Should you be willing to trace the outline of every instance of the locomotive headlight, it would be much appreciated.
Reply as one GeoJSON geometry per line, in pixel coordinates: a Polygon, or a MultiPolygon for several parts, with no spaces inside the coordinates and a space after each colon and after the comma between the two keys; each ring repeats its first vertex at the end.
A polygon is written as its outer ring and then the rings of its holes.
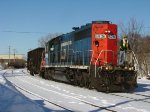
{"type": "Polygon", "coordinates": [[[109,65],[108,64],[105,68],[105,70],[113,70],[113,66],[109,65]]]}
{"type": "Polygon", "coordinates": [[[110,33],[111,31],[110,30],[106,30],[105,33],[110,33]]]}
{"type": "Polygon", "coordinates": [[[130,67],[129,70],[134,70],[134,67],[130,67]]]}
{"type": "Polygon", "coordinates": [[[110,68],[107,67],[104,69],[108,70],[110,68]]]}
{"type": "Polygon", "coordinates": [[[113,70],[113,66],[110,65],[109,68],[109,70],[113,70]]]}
{"type": "Polygon", "coordinates": [[[132,70],[132,67],[130,67],[129,70],[132,70]]]}
{"type": "Polygon", "coordinates": [[[128,69],[129,68],[125,66],[124,69],[128,69]]]}
{"type": "Polygon", "coordinates": [[[107,29],[105,32],[106,33],[108,33],[107,29]]]}

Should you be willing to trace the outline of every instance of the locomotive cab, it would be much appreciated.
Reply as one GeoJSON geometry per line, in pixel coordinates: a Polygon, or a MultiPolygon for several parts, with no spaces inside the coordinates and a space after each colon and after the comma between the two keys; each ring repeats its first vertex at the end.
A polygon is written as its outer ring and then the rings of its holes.
{"type": "Polygon", "coordinates": [[[119,58],[118,53],[118,46],[117,29],[117,25],[113,24],[112,24],[108,21],[97,21],[92,23],[92,52],[93,50],[92,58],[91,73],[93,76],[94,77],[92,82],[95,87],[99,90],[102,91],[116,91],[133,90],[133,89],[137,84],[136,78],[137,76],[136,72],[134,68],[133,60],[133,56],[131,51],[127,53],[126,54],[126,60],[124,65],[122,68],[118,63],[119,58]]]}
{"type": "Polygon", "coordinates": [[[118,46],[117,45],[117,25],[113,24],[109,24],[111,23],[108,21],[105,21],[101,22],[93,22],[92,27],[92,49],[93,51],[92,64],[97,66],[110,65],[116,66],[117,64],[117,50],[118,46]]]}

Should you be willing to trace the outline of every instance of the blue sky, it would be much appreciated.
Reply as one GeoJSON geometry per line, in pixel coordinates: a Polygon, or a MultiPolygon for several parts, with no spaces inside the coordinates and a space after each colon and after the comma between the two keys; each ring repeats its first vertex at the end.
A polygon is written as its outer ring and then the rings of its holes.
{"type": "Polygon", "coordinates": [[[144,33],[150,34],[150,0],[0,0],[0,54],[8,54],[8,46],[11,46],[11,53],[15,48],[19,54],[26,54],[29,49],[33,49],[38,47],[38,39],[45,36],[49,33],[54,33],[59,32],[66,33],[72,30],[72,26],[80,26],[90,22],[94,20],[108,20],[113,22],[117,24],[122,23],[126,24],[133,17],[144,25],[144,33]],[[31,32],[29,33],[22,33],[24,32],[31,32]]]}

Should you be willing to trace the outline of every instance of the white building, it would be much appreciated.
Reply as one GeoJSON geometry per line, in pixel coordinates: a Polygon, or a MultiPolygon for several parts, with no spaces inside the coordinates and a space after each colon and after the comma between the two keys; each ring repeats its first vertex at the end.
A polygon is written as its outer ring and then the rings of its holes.
{"type": "Polygon", "coordinates": [[[11,63],[21,61],[25,61],[26,59],[25,60],[25,55],[23,54],[14,54],[16,55],[12,54],[8,55],[10,54],[0,54],[0,64],[8,64],[10,62],[11,63]]]}

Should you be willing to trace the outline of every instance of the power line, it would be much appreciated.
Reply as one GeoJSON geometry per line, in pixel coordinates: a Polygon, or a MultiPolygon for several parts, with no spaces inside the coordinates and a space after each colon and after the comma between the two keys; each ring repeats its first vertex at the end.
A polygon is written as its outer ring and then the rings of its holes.
{"type": "Polygon", "coordinates": [[[9,65],[10,63],[10,45],[9,47],[9,65]]]}
{"type": "Polygon", "coordinates": [[[150,28],[150,27],[143,27],[146,28],[150,28]]]}
{"type": "Polygon", "coordinates": [[[43,33],[49,33],[47,32],[36,32],[24,31],[17,31],[7,30],[3,30],[5,31],[0,31],[0,32],[9,33],[17,33],[28,34],[35,33],[33,34],[40,33],[38,34],[43,33]]]}

